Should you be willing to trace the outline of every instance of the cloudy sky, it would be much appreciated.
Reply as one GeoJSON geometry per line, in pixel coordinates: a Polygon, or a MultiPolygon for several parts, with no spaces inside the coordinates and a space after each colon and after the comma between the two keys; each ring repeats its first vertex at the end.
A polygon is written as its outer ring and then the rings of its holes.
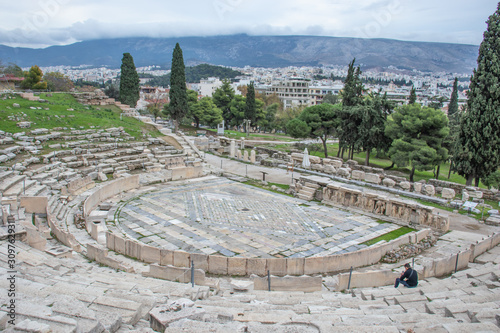
{"type": "Polygon", "coordinates": [[[245,33],[253,35],[311,35],[371,38],[389,38],[414,41],[446,42],[478,45],[486,28],[485,20],[496,11],[498,2],[490,0],[358,0],[354,1],[342,0],[194,0],[175,1],[155,0],[132,1],[126,0],[18,0],[14,1],[2,1],[0,16],[0,44],[25,47],[41,47],[68,44],[83,40],[106,38],[143,36],[154,37],[200,36],[245,33]]]}

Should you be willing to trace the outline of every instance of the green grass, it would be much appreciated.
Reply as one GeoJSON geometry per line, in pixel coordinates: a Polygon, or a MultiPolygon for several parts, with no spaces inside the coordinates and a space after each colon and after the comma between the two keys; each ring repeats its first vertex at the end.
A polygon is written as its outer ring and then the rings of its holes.
{"type": "Polygon", "coordinates": [[[287,190],[289,189],[289,185],[280,184],[276,183],[272,183],[268,182],[267,185],[263,185],[260,180],[250,179],[242,183],[249,185],[263,189],[276,193],[293,197],[292,195],[286,193],[271,189],[273,185],[282,189],[286,191],[287,190]]]}
{"type": "Polygon", "coordinates": [[[114,127],[123,127],[126,132],[137,139],[142,139],[144,134],[148,134],[154,137],[162,136],[153,126],[143,123],[137,119],[123,116],[121,121],[120,118],[121,110],[114,105],[98,106],[86,106],[78,103],[74,97],[69,94],[61,93],[54,93],[47,98],[46,94],[40,94],[40,98],[45,99],[47,102],[30,101],[23,99],[16,95],[0,95],[0,115],[1,129],[6,132],[12,133],[25,132],[39,128],[45,128],[50,130],[57,129],[62,132],[66,132],[72,129],[89,129],[91,128],[102,129],[114,127]],[[31,127],[27,129],[18,128],[17,123],[21,121],[27,121],[31,122],[31,127]],[[13,108],[14,103],[20,104],[20,108],[13,108]],[[36,108],[31,110],[30,106],[36,108]],[[5,100],[1,97],[7,97],[5,100]],[[68,109],[74,109],[69,112],[68,109]]]}
{"type": "Polygon", "coordinates": [[[385,234],[375,238],[362,243],[363,244],[369,246],[370,246],[377,243],[381,241],[389,241],[411,232],[415,231],[417,230],[407,227],[401,227],[397,229],[385,234]]]}

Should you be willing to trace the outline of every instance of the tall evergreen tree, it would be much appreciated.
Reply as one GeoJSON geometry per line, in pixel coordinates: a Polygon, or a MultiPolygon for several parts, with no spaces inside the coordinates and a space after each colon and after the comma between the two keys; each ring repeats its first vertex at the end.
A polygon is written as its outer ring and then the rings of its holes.
{"type": "Polygon", "coordinates": [[[413,85],[410,92],[409,101],[409,103],[410,105],[416,103],[417,98],[416,94],[416,90],[413,85]]]}
{"type": "Polygon", "coordinates": [[[169,96],[170,98],[170,102],[166,109],[166,110],[174,122],[175,132],[178,131],[179,124],[187,113],[188,111],[187,92],[185,74],[185,68],[182,50],[177,42],[173,52],[171,71],[170,90],[169,96]]]}
{"type": "Polygon", "coordinates": [[[382,97],[379,91],[378,93],[370,94],[362,107],[363,109],[362,114],[361,123],[358,129],[359,136],[358,139],[359,141],[358,146],[362,148],[366,152],[365,165],[369,165],[370,154],[373,149],[387,152],[391,146],[392,140],[385,134],[385,130],[387,118],[391,113],[394,107],[392,102],[387,99],[387,94],[385,93],[382,97]]]}
{"type": "Polygon", "coordinates": [[[363,84],[360,77],[361,73],[360,67],[354,67],[355,57],[349,65],[348,72],[346,78],[344,82],[344,88],[341,94],[342,98],[342,105],[347,107],[354,106],[361,104],[362,100],[362,95],[364,88],[363,84]]]}
{"type": "Polygon", "coordinates": [[[223,113],[223,117],[225,124],[227,130],[230,124],[233,117],[230,104],[233,99],[235,95],[235,91],[231,86],[229,80],[223,80],[223,83],[221,87],[217,88],[213,95],[212,94],[213,101],[216,105],[223,113]]]}
{"type": "Polygon", "coordinates": [[[344,84],[344,88],[341,94],[342,98],[342,109],[340,113],[340,117],[341,121],[338,132],[339,136],[339,156],[343,154],[344,150],[348,148],[350,151],[349,158],[354,155],[354,150],[359,147],[355,146],[359,141],[359,134],[358,130],[361,123],[364,110],[363,105],[363,95],[364,87],[360,77],[361,73],[360,67],[354,67],[355,59],[353,59],[348,68],[348,72],[344,84]]]}
{"type": "Polygon", "coordinates": [[[126,104],[134,108],[139,100],[139,84],[140,82],[133,59],[130,53],[124,53],[122,59],[120,81],[120,99],[121,103],[126,104]]]}
{"type": "Polygon", "coordinates": [[[500,2],[496,11],[487,21],[488,27],[483,36],[483,40],[480,46],[477,64],[477,69],[473,71],[468,97],[466,113],[462,117],[454,158],[456,171],[467,179],[466,184],[471,186],[473,178],[477,187],[481,178],[485,178],[497,170],[500,163],[500,44],[500,2]]]}
{"type": "Polygon", "coordinates": [[[455,116],[458,112],[458,80],[459,79],[455,78],[453,86],[453,88],[448,107],[448,117],[451,122],[452,117],[456,117],[455,116]]]}
{"type": "Polygon", "coordinates": [[[251,121],[251,125],[255,126],[256,124],[256,107],[255,92],[254,85],[253,81],[246,87],[248,87],[246,97],[246,99],[245,118],[251,121]]]}

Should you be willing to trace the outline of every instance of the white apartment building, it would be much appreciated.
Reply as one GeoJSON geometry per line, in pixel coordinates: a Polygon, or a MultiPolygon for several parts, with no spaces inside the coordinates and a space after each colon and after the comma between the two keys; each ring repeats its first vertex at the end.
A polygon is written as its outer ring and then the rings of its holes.
{"type": "Polygon", "coordinates": [[[272,84],[270,89],[265,92],[269,95],[275,94],[279,97],[283,104],[285,108],[290,108],[296,106],[304,105],[306,106],[310,105],[309,88],[310,80],[302,78],[293,78],[280,81],[274,81],[272,84]]]}
{"type": "Polygon", "coordinates": [[[200,82],[198,86],[199,88],[199,94],[204,97],[209,96],[207,97],[212,97],[213,93],[217,90],[217,88],[221,87],[223,83],[222,82],[219,78],[213,77],[208,77],[210,78],[200,80],[200,82]]]}
{"type": "Polygon", "coordinates": [[[317,105],[322,104],[322,103],[324,96],[328,94],[328,93],[332,93],[334,95],[338,95],[343,88],[343,85],[336,85],[332,86],[310,86],[309,89],[309,93],[310,105],[317,105]]]}

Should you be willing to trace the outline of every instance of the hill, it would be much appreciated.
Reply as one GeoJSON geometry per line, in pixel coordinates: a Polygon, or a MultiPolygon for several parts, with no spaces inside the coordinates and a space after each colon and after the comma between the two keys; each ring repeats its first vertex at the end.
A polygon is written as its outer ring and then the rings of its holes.
{"type": "Polygon", "coordinates": [[[196,65],[202,63],[227,66],[283,67],[292,66],[346,65],[355,57],[363,69],[378,68],[393,66],[404,69],[416,69],[421,71],[471,73],[476,64],[479,46],[469,45],[422,42],[413,42],[385,39],[365,39],[311,36],[263,36],[230,35],[226,36],[167,38],[132,38],[106,39],[85,41],[63,46],[54,46],[43,49],[15,48],[0,45],[0,57],[5,63],[13,62],[24,68],[36,64],[40,66],[53,66],[62,65],[75,66],[82,65],[119,67],[123,52],[129,52],[133,55],[136,66],[157,65],[169,67],[175,43],[179,42],[182,48],[186,65],[196,65]]]}
{"type": "MultiPolygon", "coordinates": [[[[219,66],[215,66],[206,64],[201,64],[199,65],[185,68],[186,82],[193,83],[199,83],[201,79],[205,79],[209,77],[217,77],[221,79],[233,79],[238,76],[243,75],[243,73],[227,68],[219,66]]],[[[149,85],[156,86],[165,86],[165,87],[170,85],[170,72],[169,74],[157,77],[153,77],[148,83],[149,85]]]]}

